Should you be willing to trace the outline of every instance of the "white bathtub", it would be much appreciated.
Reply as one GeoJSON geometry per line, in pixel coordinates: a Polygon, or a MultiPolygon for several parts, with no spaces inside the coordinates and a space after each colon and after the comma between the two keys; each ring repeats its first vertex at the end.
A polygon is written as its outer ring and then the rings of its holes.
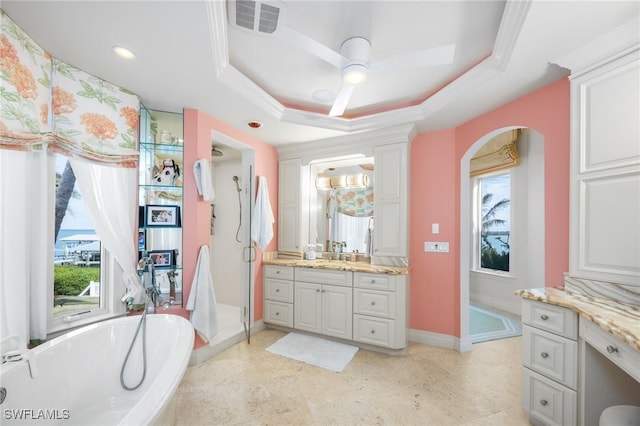
{"type": "MultiPolygon", "coordinates": [[[[126,317],[87,326],[54,339],[28,351],[32,372],[27,361],[5,363],[0,369],[0,385],[6,389],[6,397],[0,406],[0,424],[69,425],[139,425],[167,423],[167,408],[187,368],[193,346],[194,332],[190,321],[175,315],[151,315],[147,317],[146,335],[147,365],[146,378],[141,386],[133,391],[125,391],[120,385],[120,371],[140,317],[126,317]]],[[[125,382],[130,388],[139,382],[142,372],[141,331],[130,357],[125,374],[125,382]]]]}

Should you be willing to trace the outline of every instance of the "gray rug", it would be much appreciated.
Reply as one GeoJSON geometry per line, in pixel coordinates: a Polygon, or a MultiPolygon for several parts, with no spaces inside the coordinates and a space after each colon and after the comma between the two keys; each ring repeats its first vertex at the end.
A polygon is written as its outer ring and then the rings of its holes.
{"type": "Polygon", "coordinates": [[[312,336],[296,333],[289,333],[270,346],[265,349],[269,352],[320,367],[335,372],[341,372],[348,364],[358,350],[357,346],[348,345],[312,336]]]}
{"type": "Polygon", "coordinates": [[[519,320],[510,317],[476,305],[471,305],[469,319],[469,331],[471,342],[476,343],[493,340],[517,336],[522,335],[522,328],[519,320]]]}

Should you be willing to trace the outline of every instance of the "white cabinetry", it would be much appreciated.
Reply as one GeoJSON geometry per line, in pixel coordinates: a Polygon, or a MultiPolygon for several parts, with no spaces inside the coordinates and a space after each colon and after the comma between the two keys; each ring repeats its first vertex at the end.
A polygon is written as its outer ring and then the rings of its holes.
{"type": "Polygon", "coordinates": [[[577,421],[578,331],[578,315],[569,309],[530,300],[523,300],[523,387],[522,394],[523,409],[529,413],[530,420],[535,424],[554,425],[575,425],[577,421]]]}
{"type": "Polygon", "coordinates": [[[293,317],[294,285],[293,281],[294,275],[294,267],[266,265],[264,268],[265,310],[265,321],[271,323],[288,327],[293,327],[293,317]]]}
{"type": "Polygon", "coordinates": [[[637,124],[640,113],[640,53],[636,51],[587,72],[571,76],[571,199],[570,276],[627,284],[640,284],[640,186],[640,129],[637,124]]]}
{"type": "Polygon", "coordinates": [[[374,150],[375,161],[374,180],[375,190],[374,209],[375,210],[373,256],[407,257],[407,226],[408,222],[407,195],[407,177],[408,171],[407,148],[406,142],[386,145],[376,146],[374,150]]]}
{"type": "Polygon", "coordinates": [[[282,251],[299,252],[303,251],[301,236],[301,219],[302,213],[301,190],[301,172],[302,162],[300,158],[279,161],[279,188],[278,211],[278,250],[282,251]]]}
{"type": "Polygon", "coordinates": [[[405,275],[387,275],[355,272],[354,277],[354,324],[353,339],[359,342],[397,349],[407,347],[407,324],[406,319],[407,307],[405,275]]]}
{"type": "Polygon", "coordinates": [[[333,271],[313,269],[296,268],[295,281],[294,316],[294,328],[349,340],[352,340],[352,273],[343,271],[333,271]]]}

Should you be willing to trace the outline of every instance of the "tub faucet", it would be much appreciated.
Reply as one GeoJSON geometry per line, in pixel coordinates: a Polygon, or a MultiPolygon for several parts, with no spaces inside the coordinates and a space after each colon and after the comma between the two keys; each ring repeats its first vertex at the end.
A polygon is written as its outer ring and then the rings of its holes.
{"type": "Polygon", "coordinates": [[[160,297],[161,291],[159,287],[156,283],[155,274],[155,267],[153,259],[150,257],[143,257],[138,264],[140,270],[142,283],[148,298],[151,302],[147,312],[152,314],[156,312],[156,307],[160,305],[162,301],[160,297]]]}

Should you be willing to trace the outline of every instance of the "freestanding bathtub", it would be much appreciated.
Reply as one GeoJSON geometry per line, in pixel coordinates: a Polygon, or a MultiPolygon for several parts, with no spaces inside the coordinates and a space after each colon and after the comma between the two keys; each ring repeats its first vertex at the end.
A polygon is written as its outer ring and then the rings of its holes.
{"type": "MultiPolygon", "coordinates": [[[[167,408],[187,368],[193,347],[194,331],[189,321],[177,315],[151,314],[146,317],[146,341],[147,363],[146,378],[140,387],[132,391],[123,390],[120,381],[120,371],[141,317],[137,316],[115,319],[87,326],[51,340],[29,351],[25,360],[3,364],[0,371],[0,386],[4,388],[5,398],[0,405],[0,424],[67,425],[141,425],[166,423],[167,408]]],[[[124,376],[125,385],[132,387],[138,383],[142,375],[141,331],[131,353],[124,376]]]]}

